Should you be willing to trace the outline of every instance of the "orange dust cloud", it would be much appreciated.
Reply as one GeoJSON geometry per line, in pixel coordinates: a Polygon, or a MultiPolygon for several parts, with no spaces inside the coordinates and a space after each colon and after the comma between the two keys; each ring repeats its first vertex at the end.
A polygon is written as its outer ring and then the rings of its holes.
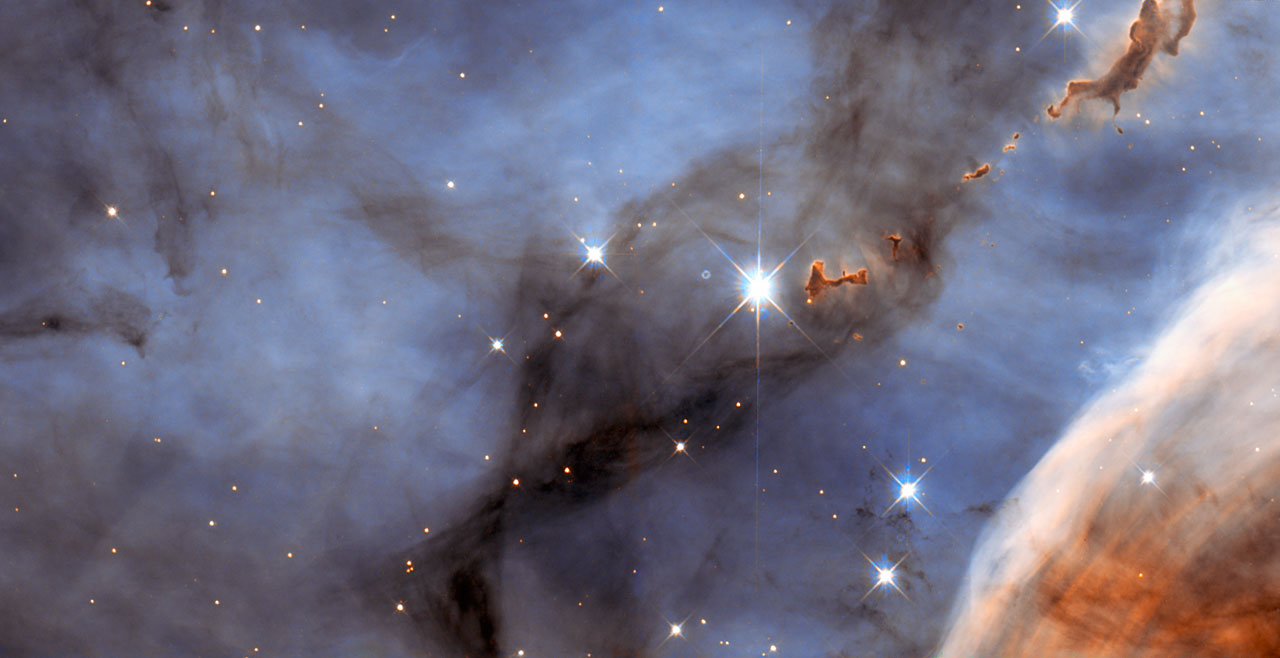
{"type": "Polygon", "coordinates": [[[983,164],[974,171],[963,175],[963,180],[970,180],[980,178],[986,175],[990,172],[991,168],[990,164],[983,164]]]}
{"type": "Polygon", "coordinates": [[[1125,92],[1137,88],[1139,82],[1157,52],[1162,50],[1171,56],[1177,56],[1180,39],[1188,35],[1196,17],[1193,0],[1181,0],[1181,9],[1176,18],[1177,28],[1170,33],[1171,16],[1162,5],[1155,0],[1143,0],[1138,19],[1131,25],[1129,33],[1130,44],[1126,51],[1103,76],[1094,80],[1077,80],[1068,82],[1065,98],[1056,106],[1050,105],[1047,109],[1048,116],[1055,119],[1060,117],[1067,104],[1074,98],[1086,99],[1103,98],[1113,101],[1114,115],[1120,111],[1119,97],[1125,92]]]}
{"type": "Polygon", "coordinates": [[[824,274],[824,261],[815,259],[811,266],[811,273],[809,281],[804,287],[810,298],[816,298],[827,289],[836,287],[842,284],[867,285],[867,271],[864,267],[853,274],[849,274],[842,270],[842,275],[835,279],[827,279],[824,274]]]}
{"type": "Polygon", "coordinates": [[[891,260],[898,260],[899,248],[902,241],[902,237],[895,234],[889,234],[884,236],[884,239],[892,243],[892,249],[891,260]]]}

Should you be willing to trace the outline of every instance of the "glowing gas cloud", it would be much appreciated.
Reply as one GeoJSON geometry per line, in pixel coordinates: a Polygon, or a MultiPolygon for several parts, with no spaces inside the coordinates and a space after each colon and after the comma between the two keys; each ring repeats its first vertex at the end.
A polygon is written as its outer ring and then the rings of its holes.
{"type": "Polygon", "coordinates": [[[1227,271],[1208,281],[1192,296],[1127,380],[1089,406],[1009,497],[1010,508],[988,528],[976,551],[941,655],[1074,655],[1131,657],[1185,655],[1280,655],[1280,631],[1275,616],[1280,600],[1280,534],[1275,522],[1280,466],[1275,438],[1280,429],[1280,351],[1276,347],[1280,314],[1280,216],[1273,211],[1265,221],[1250,221],[1249,240],[1223,245],[1217,263],[1227,271]],[[1158,465],[1160,476],[1158,482],[1148,465],[1158,465]]]}

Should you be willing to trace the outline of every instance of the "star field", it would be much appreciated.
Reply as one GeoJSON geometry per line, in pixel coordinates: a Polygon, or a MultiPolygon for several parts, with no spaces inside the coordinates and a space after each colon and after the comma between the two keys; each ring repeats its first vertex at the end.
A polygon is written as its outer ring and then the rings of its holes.
{"type": "Polygon", "coordinates": [[[0,30],[7,48],[0,70],[0,453],[3,487],[0,653],[17,655],[880,656],[1266,656],[1280,651],[1274,524],[1280,418],[1280,208],[1274,200],[1277,70],[1271,44],[1280,8],[1267,2],[989,3],[900,0],[792,4],[294,3],[135,1],[15,5],[0,30]]]}

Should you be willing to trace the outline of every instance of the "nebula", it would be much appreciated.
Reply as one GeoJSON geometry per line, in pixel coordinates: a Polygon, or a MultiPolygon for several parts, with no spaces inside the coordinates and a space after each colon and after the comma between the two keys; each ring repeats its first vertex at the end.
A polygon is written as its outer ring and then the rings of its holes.
{"type": "MultiPolygon", "coordinates": [[[[1052,447],[1084,403],[1127,378],[1173,304],[1219,274],[1263,267],[1267,221],[1232,225],[1220,208],[1274,195],[1277,129],[1265,120],[1280,87],[1269,45],[1280,18],[1268,2],[1208,5],[1176,62],[1179,84],[1143,90],[1154,120],[1128,141],[1047,121],[1042,100],[1095,56],[1094,40],[1039,41],[1045,15],[1026,4],[947,0],[822,0],[817,3],[415,3],[51,0],[8,4],[0,34],[0,386],[0,655],[330,655],[518,657],[925,656],[949,634],[984,647],[1060,646],[1040,613],[1058,600],[1076,646],[1098,647],[1117,631],[1104,623],[1142,597],[1109,600],[1091,617],[1079,604],[1097,592],[1089,556],[1105,556],[1181,605],[1132,615],[1155,636],[1222,602],[1204,642],[1225,651],[1265,650],[1262,587],[1233,598],[1192,576],[1176,580],[1122,546],[1089,541],[1042,497],[1047,525],[1078,538],[1018,586],[1024,604],[993,624],[963,622],[998,599],[977,595],[993,562],[962,583],[978,533],[1039,527],[1011,490],[1052,447]],[[1218,232],[1243,240],[1207,266],[1199,241],[1218,232]],[[996,161],[1003,144],[1034,144],[996,161]],[[875,566],[896,565],[888,588],[875,566]]],[[[1217,533],[1222,553],[1253,560],[1249,578],[1270,585],[1265,528],[1248,535],[1249,506],[1236,484],[1270,496],[1251,471],[1241,478],[1200,455],[1133,451],[1132,464],[1078,463],[1080,479],[1064,487],[1101,537],[1159,519],[1195,556],[1144,540],[1168,565],[1217,564],[1197,533],[1217,533]],[[1128,494],[1151,512],[1131,519],[1089,495],[1128,494]]],[[[1227,448],[1270,423],[1271,397],[1207,358],[1160,355],[1160,366],[1220,377],[1170,422],[1150,399],[1123,426],[1153,446],[1211,433],[1227,448]]],[[[1271,312],[1274,285],[1265,276],[1213,316],[1183,309],[1208,329],[1236,314],[1271,312]]],[[[1271,366],[1266,340],[1220,349],[1242,369],[1271,366]]],[[[1128,25],[1133,9],[1083,4],[1076,19],[1128,25]]],[[[1191,29],[1170,10],[1165,35],[1191,29]]],[[[1216,338],[1177,345],[1192,356],[1216,338]]]]}
{"type": "Polygon", "coordinates": [[[948,636],[937,656],[1259,656],[1280,654],[1280,527],[1276,523],[1276,496],[1280,494],[1280,458],[1275,439],[1280,429],[1280,350],[1275,349],[1280,336],[1280,213],[1273,209],[1261,217],[1234,221],[1240,229],[1212,257],[1215,271],[1181,306],[1132,374],[1088,406],[1016,488],[976,548],[948,636]]]}

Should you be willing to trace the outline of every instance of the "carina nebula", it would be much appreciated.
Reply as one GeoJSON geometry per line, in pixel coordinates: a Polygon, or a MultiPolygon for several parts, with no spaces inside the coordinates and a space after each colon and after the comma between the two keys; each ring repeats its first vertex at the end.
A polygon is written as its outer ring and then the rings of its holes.
{"type": "Polygon", "coordinates": [[[1208,253],[1219,272],[1189,291],[1129,374],[1084,409],[1009,496],[1004,514],[986,530],[973,555],[968,582],[961,590],[959,612],[940,655],[1259,656],[1280,654],[1280,536],[1275,499],[1280,492],[1280,463],[1273,450],[1280,414],[1276,375],[1280,370],[1275,331],[1280,315],[1275,286],[1280,277],[1280,210],[1273,202],[1265,211],[1224,219],[1235,237],[1208,253]]]}
{"type": "Polygon", "coordinates": [[[0,655],[22,656],[881,657],[1280,656],[1280,204],[1276,197],[1279,4],[1244,0],[1021,1],[899,0],[714,3],[56,0],[7,8],[0,35],[0,655]]]}

